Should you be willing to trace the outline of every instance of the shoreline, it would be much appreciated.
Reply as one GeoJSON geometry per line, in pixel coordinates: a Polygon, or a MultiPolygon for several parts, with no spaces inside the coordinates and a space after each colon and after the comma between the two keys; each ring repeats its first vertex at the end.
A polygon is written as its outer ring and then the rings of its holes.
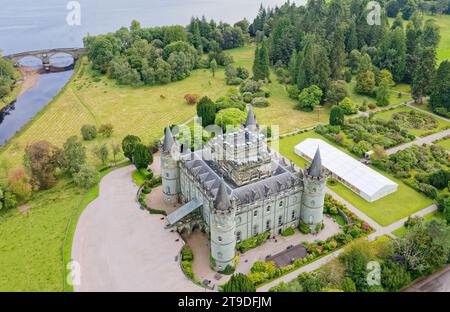
{"type": "Polygon", "coordinates": [[[18,77],[12,91],[9,95],[2,99],[0,99],[0,110],[11,104],[16,101],[17,98],[32,88],[37,84],[39,75],[40,75],[40,70],[34,69],[27,67],[22,67],[17,70],[18,77]]]}

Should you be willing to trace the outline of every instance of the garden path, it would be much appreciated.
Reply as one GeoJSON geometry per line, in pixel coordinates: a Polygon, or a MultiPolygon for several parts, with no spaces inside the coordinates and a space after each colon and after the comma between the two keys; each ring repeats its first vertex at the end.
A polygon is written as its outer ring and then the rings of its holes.
{"type": "Polygon", "coordinates": [[[423,138],[418,138],[417,140],[401,145],[395,147],[387,150],[386,151],[387,154],[390,155],[394,154],[402,150],[404,150],[411,147],[411,146],[416,145],[420,146],[424,144],[433,144],[433,142],[446,137],[450,135],[450,129],[449,129],[442,131],[423,138]]]}

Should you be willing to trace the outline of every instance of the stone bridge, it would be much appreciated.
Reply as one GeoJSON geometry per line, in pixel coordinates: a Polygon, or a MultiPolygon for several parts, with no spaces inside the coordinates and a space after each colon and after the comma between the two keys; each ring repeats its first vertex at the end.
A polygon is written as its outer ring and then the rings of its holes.
{"type": "MultiPolygon", "coordinates": [[[[54,49],[43,50],[23,52],[15,54],[4,56],[4,58],[11,60],[16,66],[20,66],[19,65],[20,60],[26,57],[35,57],[41,60],[44,68],[47,71],[51,71],[52,67],[50,63],[50,58],[55,55],[61,53],[67,54],[73,57],[74,63],[84,52],[84,48],[56,48],[54,49]]],[[[73,68],[73,64],[69,66],[73,68]]]]}

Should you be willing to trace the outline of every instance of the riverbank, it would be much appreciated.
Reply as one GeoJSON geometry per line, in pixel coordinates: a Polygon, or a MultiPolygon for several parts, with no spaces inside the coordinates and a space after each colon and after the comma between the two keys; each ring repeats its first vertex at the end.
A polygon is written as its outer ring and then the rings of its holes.
{"type": "MultiPolygon", "coordinates": [[[[3,98],[0,98],[0,110],[14,101],[19,95],[23,93],[22,89],[24,83],[27,78],[25,78],[25,74],[21,69],[17,69],[16,72],[16,76],[15,78],[16,82],[11,93],[7,96],[3,98]]],[[[31,78],[31,76],[28,77],[31,78]]]]}

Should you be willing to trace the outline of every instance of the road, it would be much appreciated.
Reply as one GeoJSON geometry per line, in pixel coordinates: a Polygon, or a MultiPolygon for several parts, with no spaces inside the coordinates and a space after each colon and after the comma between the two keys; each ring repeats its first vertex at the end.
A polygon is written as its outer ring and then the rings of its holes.
{"type": "Polygon", "coordinates": [[[447,267],[440,271],[433,274],[425,279],[414,284],[410,287],[403,291],[408,292],[450,292],[450,264],[447,267]]]}
{"type": "Polygon", "coordinates": [[[116,170],[105,176],[100,184],[100,196],[84,210],[77,224],[72,247],[72,259],[80,264],[81,285],[73,285],[76,292],[111,292],[134,291],[138,292],[149,291],[181,292],[204,291],[204,289],[196,285],[185,277],[178,263],[175,259],[183,245],[183,241],[176,232],[165,229],[165,221],[158,215],[151,215],[147,212],[140,210],[136,198],[138,188],[132,180],[131,174],[135,170],[133,165],[116,170]]]}

